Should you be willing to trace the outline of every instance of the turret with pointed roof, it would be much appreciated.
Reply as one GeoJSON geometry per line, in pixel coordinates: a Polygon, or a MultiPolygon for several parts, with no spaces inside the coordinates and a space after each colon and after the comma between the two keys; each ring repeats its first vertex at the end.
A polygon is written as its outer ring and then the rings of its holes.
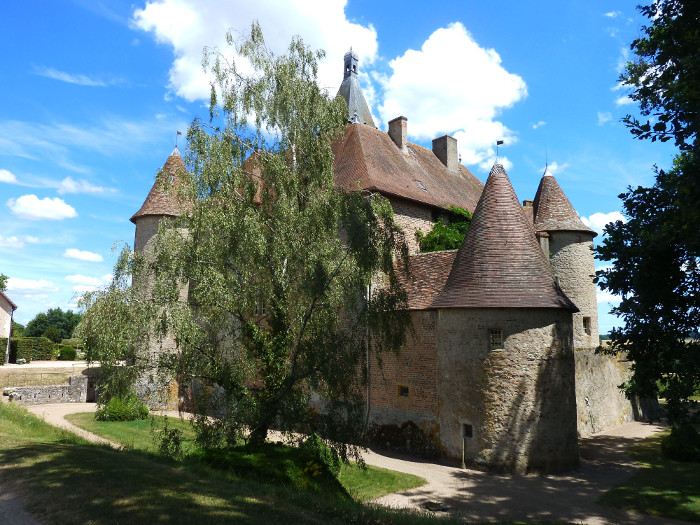
{"type": "Polygon", "coordinates": [[[578,231],[597,235],[594,231],[584,225],[568,199],[554,177],[546,168],[539,185],[533,205],[534,221],[534,227],[537,232],[564,231],[578,231]]]}
{"type": "Polygon", "coordinates": [[[556,285],[550,268],[535,238],[532,227],[522,210],[511,184],[502,165],[494,164],[475,211],[468,231],[443,290],[433,304],[434,308],[560,308],[572,311],[578,310],[556,285]]]}
{"type": "Polygon", "coordinates": [[[344,55],[344,77],[337,95],[343,97],[348,105],[349,113],[349,121],[354,123],[357,122],[371,126],[376,128],[369,108],[363,94],[358,81],[358,70],[359,58],[357,54],[351,50],[344,55]]]}

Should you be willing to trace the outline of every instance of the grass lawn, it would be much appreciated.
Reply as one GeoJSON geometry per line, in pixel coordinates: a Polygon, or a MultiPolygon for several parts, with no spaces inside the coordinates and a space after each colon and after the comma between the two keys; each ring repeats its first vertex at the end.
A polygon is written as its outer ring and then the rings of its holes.
{"type": "Polygon", "coordinates": [[[660,447],[661,439],[671,431],[667,430],[644,440],[629,448],[629,453],[637,462],[641,468],[635,475],[623,484],[613,488],[601,497],[600,503],[642,513],[696,522],[700,522],[700,462],[679,462],[668,459],[662,455],[660,447]]]}
{"type": "MultiPolygon", "coordinates": [[[[339,480],[344,489],[355,499],[362,502],[377,498],[392,492],[407,490],[424,484],[425,480],[417,476],[371,466],[363,469],[354,464],[342,466],[339,480]]],[[[130,448],[150,452],[158,452],[158,446],[153,440],[152,424],[157,436],[164,426],[164,417],[138,421],[124,422],[111,422],[95,421],[93,413],[68,414],[67,420],[84,429],[130,448]]],[[[246,471],[253,477],[256,472],[265,471],[260,466],[265,463],[266,475],[277,479],[281,482],[289,482],[288,478],[295,476],[288,461],[293,461],[285,447],[270,447],[255,453],[248,452],[235,455],[235,469],[239,472],[246,471]]],[[[176,428],[182,430],[185,441],[183,448],[185,452],[195,452],[194,433],[189,422],[173,417],[167,419],[169,428],[176,428]]]]}

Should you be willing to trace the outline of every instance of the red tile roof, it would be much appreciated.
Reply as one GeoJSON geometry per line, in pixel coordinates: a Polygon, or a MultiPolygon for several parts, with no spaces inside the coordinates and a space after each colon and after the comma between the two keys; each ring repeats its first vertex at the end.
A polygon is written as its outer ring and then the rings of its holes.
{"type": "Polygon", "coordinates": [[[534,212],[534,226],[536,231],[579,231],[598,235],[592,230],[585,226],[553,176],[546,171],[539,184],[533,206],[534,212]]]}
{"type": "Polygon", "coordinates": [[[551,268],[535,238],[534,230],[524,214],[505,171],[501,165],[494,165],[484,188],[463,244],[459,250],[445,287],[431,306],[438,308],[480,308],[484,307],[527,308],[561,308],[572,311],[579,311],[576,307],[555,284],[551,268]]]}
{"type": "Polygon", "coordinates": [[[182,202],[178,199],[177,194],[172,185],[168,184],[167,177],[171,175],[171,180],[175,185],[187,175],[186,167],[176,146],[159,173],[154,184],[151,189],[142,206],[131,218],[131,222],[135,222],[137,218],[150,215],[163,216],[179,216],[185,208],[182,202]]]}
{"type": "Polygon", "coordinates": [[[408,296],[408,305],[410,310],[417,310],[430,308],[430,306],[442,290],[449,274],[458,250],[446,250],[414,255],[410,257],[410,278],[399,270],[399,279],[408,296]]]}
{"type": "Polygon", "coordinates": [[[335,144],[334,151],[335,157],[334,166],[336,183],[347,191],[359,190],[374,191],[391,196],[396,196],[438,207],[453,205],[474,211],[484,185],[464,166],[459,165],[459,172],[450,172],[430,150],[409,142],[408,153],[404,155],[391,139],[388,134],[375,128],[358,123],[348,125],[343,140],[335,144]]]}

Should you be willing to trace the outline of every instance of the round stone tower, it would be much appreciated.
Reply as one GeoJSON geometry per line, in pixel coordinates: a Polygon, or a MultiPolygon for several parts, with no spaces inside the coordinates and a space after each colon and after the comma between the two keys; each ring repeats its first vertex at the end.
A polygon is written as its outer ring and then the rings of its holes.
{"type": "Polygon", "coordinates": [[[593,244],[593,239],[597,234],[582,223],[578,215],[553,176],[545,169],[533,204],[534,226],[542,248],[550,263],[557,282],[564,293],[570,298],[580,311],[574,314],[574,344],[576,348],[586,348],[597,347],[599,343],[598,323],[593,244]]]}

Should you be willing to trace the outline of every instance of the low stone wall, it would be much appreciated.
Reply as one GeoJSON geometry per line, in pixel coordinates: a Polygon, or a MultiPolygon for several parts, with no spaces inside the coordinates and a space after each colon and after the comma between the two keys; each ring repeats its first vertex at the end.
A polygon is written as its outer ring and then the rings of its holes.
{"type": "Polygon", "coordinates": [[[576,373],[576,392],[578,423],[578,432],[580,437],[585,437],[607,429],[633,421],[635,417],[635,412],[631,403],[619,387],[623,383],[629,378],[631,364],[620,357],[600,354],[596,354],[595,348],[576,348],[574,353],[576,373]]]}
{"type": "Polygon", "coordinates": [[[3,395],[8,396],[10,402],[17,402],[25,404],[75,403],[85,403],[87,398],[88,376],[70,376],[68,385],[35,386],[19,387],[5,387],[3,395]]]}

